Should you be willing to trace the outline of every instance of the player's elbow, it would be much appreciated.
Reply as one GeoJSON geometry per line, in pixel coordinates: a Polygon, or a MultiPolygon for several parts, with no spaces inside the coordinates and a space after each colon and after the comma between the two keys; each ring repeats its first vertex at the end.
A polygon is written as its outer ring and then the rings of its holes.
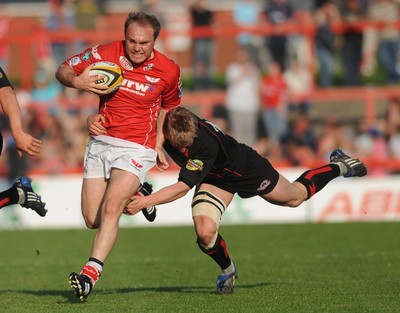
{"type": "Polygon", "coordinates": [[[60,82],[62,81],[61,76],[62,78],[61,72],[62,74],[62,69],[63,65],[60,65],[57,69],[55,73],[55,78],[60,82]]]}

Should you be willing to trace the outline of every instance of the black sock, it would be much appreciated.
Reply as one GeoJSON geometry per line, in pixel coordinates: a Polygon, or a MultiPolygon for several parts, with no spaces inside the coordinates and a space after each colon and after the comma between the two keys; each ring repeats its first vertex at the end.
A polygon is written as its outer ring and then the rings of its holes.
{"type": "Polygon", "coordinates": [[[94,262],[98,264],[102,267],[104,266],[103,262],[102,262],[99,260],[93,257],[90,257],[88,261],[89,262],[94,262]]]}
{"type": "Polygon", "coordinates": [[[197,240],[197,243],[199,247],[203,252],[211,257],[220,267],[223,270],[227,268],[231,265],[231,260],[229,256],[229,254],[226,248],[226,244],[222,237],[218,234],[216,241],[214,245],[211,249],[206,250],[200,243],[199,245],[199,240],[197,240]]]}
{"type": "Polygon", "coordinates": [[[340,175],[340,167],[335,164],[330,164],[314,169],[309,170],[305,172],[296,180],[305,186],[307,190],[308,194],[307,200],[313,196],[313,195],[322,189],[332,180],[340,175]]]}
{"type": "Polygon", "coordinates": [[[16,187],[14,186],[0,193],[0,209],[4,207],[9,205],[16,204],[19,202],[19,195],[16,187]]]}

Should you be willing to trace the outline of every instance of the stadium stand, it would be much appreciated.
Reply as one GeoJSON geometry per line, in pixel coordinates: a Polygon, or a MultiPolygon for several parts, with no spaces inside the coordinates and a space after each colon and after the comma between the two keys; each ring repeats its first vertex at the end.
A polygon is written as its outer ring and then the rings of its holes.
{"type": "MultiPolygon", "coordinates": [[[[126,12],[110,12],[102,17],[102,27],[95,31],[62,30],[52,33],[43,31],[40,16],[12,16],[8,35],[3,39],[11,50],[11,57],[8,64],[9,76],[21,94],[31,91],[34,85],[33,78],[37,70],[37,56],[33,51],[37,42],[64,42],[73,45],[78,39],[87,41],[89,45],[93,40],[97,43],[102,41],[106,42],[123,37],[122,26],[126,12]]],[[[198,113],[207,118],[213,118],[214,107],[225,103],[225,94],[222,75],[228,63],[232,61],[235,44],[234,37],[241,31],[247,31],[257,35],[266,37],[271,34],[279,32],[305,38],[307,45],[312,48],[315,32],[314,24],[308,20],[309,12],[296,12],[296,18],[289,23],[277,26],[267,24],[263,27],[239,28],[234,25],[228,1],[222,1],[215,13],[218,20],[218,28],[213,29],[217,51],[215,62],[216,77],[222,81],[219,88],[206,92],[194,92],[188,88],[184,91],[183,105],[193,108],[198,113]]],[[[331,88],[319,88],[316,84],[312,96],[313,108],[310,113],[313,126],[318,135],[325,122],[326,117],[334,113],[344,122],[354,128],[357,122],[362,119],[372,125],[379,123],[384,116],[389,100],[400,96],[397,85],[379,84],[365,84],[360,87],[348,87],[338,84],[331,88]]],[[[171,8],[167,13],[166,24],[161,34],[164,50],[181,65],[184,80],[190,81],[190,50],[186,46],[189,39],[201,35],[204,29],[191,29],[188,25],[188,14],[175,14],[171,8]]],[[[58,114],[68,115],[78,124],[84,119],[78,111],[86,113],[96,109],[97,99],[86,95],[74,95],[72,99],[70,94],[64,93],[54,104],[53,110],[47,110],[42,120],[43,126],[32,126],[34,131],[41,127],[45,129],[47,121],[43,122],[44,117],[57,120],[58,114]]],[[[389,155],[384,161],[371,158],[366,163],[371,166],[385,167],[389,173],[400,171],[400,160],[389,155]]],[[[80,171],[79,159],[71,164],[66,159],[54,161],[53,172],[71,172],[80,171]]],[[[363,21],[354,26],[362,29],[383,27],[383,23],[372,23],[368,21],[363,21]]],[[[39,162],[31,165],[30,170],[39,173],[49,172],[49,167],[39,162]]],[[[32,112],[43,112],[43,104],[31,101],[25,105],[32,112]]],[[[332,26],[333,31],[339,35],[346,29],[346,24],[338,23],[332,26]]],[[[315,62],[310,62],[310,69],[315,75],[317,71],[315,62]]],[[[285,160],[280,159],[281,166],[290,165],[285,160]]],[[[69,131],[66,125],[60,125],[63,132],[69,131]]],[[[0,169],[0,174],[7,170],[4,164],[0,169]]],[[[67,142],[63,149],[67,149],[71,142],[67,142]]],[[[312,60],[314,51],[310,48],[312,60]]],[[[316,158],[315,163],[322,161],[316,158]]],[[[400,22],[395,26],[400,28],[400,22]]]]}

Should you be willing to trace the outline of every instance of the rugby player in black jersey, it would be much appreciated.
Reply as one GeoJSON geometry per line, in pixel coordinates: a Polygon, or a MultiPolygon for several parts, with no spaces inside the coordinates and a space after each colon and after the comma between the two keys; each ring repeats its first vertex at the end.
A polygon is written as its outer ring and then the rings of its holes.
{"type": "MultiPolygon", "coordinates": [[[[297,207],[320,190],[333,179],[340,176],[349,177],[367,175],[367,169],[361,161],[347,156],[340,148],[331,152],[330,163],[321,167],[305,171],[298,179],[291,183],[274,169],[270,162],[248,146],[237,142],[234,138],[225,134],[215,125],[194,115],[188,110],[182,107],[177,107],[167,113],[163,126],[163,132],[165,139],[164,148],[171,158],[181,167],[177,183],[163,188],[153,194],[143,197],[133,196],[124,213],[134,214],[143,208],[170,202],[183,197],[192,187],[196,188],[192,202],[192,212],[198,245],[201,250],[212,258],[220,266],[222,273],[217,277],[216,292],[220,294],[232,293],[237,274],[237,270],[229,255],[225,242],[218,231],[221,218],[236,193],[243,198],[259,196],[271,203],[282,206],[297,207]]],[[[164,164],[164,170],[169,164],[164,164]]]]}
{"type": "MultiPolygon", "coordinates": [[[[0,106],[9,123],[11,133],[20,157],[25,153],[31,157],[37,156],[40,152],[42,147],[42,143],[40,140],[33,137],[23,130],[22,125],[22,121],[20,107],[16,95],[10,82],[3,69],[0,66],[0,106]]],[[[33,210],[39,215],[43,217],[46,215],[45,203],[41,202],[41,197],[33,191],[31,184],[31,179],[23,175],[22,177],[18,178],[10,188],[0,193],[0,208],[14,204],[19,204],[24,207],[33,210]]],[[[3,147],[3,138],[0,132],[0,155],[3,147]]]]}

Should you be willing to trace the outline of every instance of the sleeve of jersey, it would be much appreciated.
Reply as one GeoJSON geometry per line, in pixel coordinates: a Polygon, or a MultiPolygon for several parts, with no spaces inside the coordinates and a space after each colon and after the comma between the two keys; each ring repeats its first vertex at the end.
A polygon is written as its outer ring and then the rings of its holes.
{"type": "Polygon", "coordinates": [[[67,59],[65,63],[71,66],[74,70],[77,75],[80,75],[84,70],[89,65],[102,60],[107,59],[107,54],[109,53],[109,49],[106,48],[107,45],[100,45],[98,46],[90,47],[78,54],[67,59]]]}
{"type": "Polygon", "coordinates": [[[178,65],[172,62],[167,71],[168,74],[167,79],[167,86],[163,93],[162,98],[162,108],[168,111],[180,104],[182,95],[182,84],[180,74],[180,69],[178,65]]]}
{"type": "MultiPolygon", "coordinates": [[[[214,164],[216,158],[218,154],[218,144],[214,140],[210,140],[207,145],[196,147],[196,151],[189,152],[189,158],[186,163],[182,166],[180,171],[178,180],[183,182],[191,188],[201,183],[204,178],[209,172],[214,164]]],[[[195,147],[192,146],[191,149],[195,147]]]]}
{"type": "Polygon", "coordinates": [[[12,87],[10,82],[7,77],[7,76],[2,68],[0,66],[0,88],[7,87],[12,87]]]}

